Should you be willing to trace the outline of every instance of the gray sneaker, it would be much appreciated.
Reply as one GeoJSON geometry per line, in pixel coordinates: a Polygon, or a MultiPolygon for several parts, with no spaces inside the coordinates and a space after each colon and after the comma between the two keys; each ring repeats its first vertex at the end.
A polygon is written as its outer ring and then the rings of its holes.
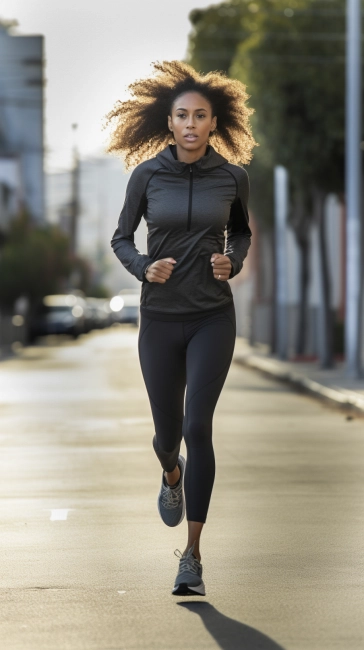
{"type": "Polygon", "coordinates": [[[193,552],[195,544],[194,542],[192,546],[184,557],[178,549],[174,552],[177,557],[179,557],[179,569],[172,592],[173,595],[183,596],[192,595],[196,595],[205,596],[205,586],[202,577],[202,564],[194,557],[193,552]]]}
{"type": "Polygon", "coordinates": [[[171,527],[175,527],[181,523],[185,514],[185,502],[183,488],[186,461],[183,456],[179,455],[178,460],[178,465],[180,469],[180,477],[179,484],[174,488],[169,487],[163,472],[162,473],[162,483],[157,503],[159,512],[162,519],[165,524],[171,527]]]}

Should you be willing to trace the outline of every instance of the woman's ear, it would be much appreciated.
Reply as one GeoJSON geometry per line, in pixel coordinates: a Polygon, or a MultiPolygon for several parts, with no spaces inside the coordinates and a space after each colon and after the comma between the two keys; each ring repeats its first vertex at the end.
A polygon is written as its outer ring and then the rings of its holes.
{"type": "Polygon", "coordinates": [[[168,115],[168,127],[170,131],[173,131],[172,126],[172,121],[171,116],[168,115]]]}
{"type": "Polygon", "coordinates": [[[217,126],[217,117],[215,117],[217,116],[213,117],[211,126],[210,135],[216,130],[217,126]]]}

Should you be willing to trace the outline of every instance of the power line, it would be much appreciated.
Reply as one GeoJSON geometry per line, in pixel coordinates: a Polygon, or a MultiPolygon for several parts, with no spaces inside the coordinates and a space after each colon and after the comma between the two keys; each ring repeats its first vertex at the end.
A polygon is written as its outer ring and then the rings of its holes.
{"type": "MultiPolygon", "coordinates": [[[[345,17],[345,10],[335,9],[292,9],[290,7],[286,7],[286,9],[290,9],[294,12],[288,16],[285,13],[285,9],[263,9],[259,8],[257,12],[251,12],[248,10],[244,12],[247,16],[276,15],[283,16],[290,20],[297,16],[315,16],[334,17],[341,16],[345,17]]],[[[240,17],[245,14],[235,11],[235,16],[227,10],[226,13],[222,7],[217,13],[222,17],[240,17]]],[[[360,15],[364,16],[364,11],[362,11],[360,15]]]]}
{"type": "MultiPolygon", "coordinates": [[[[255,54],[247,53],[245,58],[260,61],[265,61],[270,63],[285,62],[291,62],[289,63],[300,62],[311,63],[324,65],[337,64],[344,64],[346,60],[345,56],[319,56],[299,55],[255,54]]],[[[191,56],[202,57],[213,60],[231,59],[232,55],[235,55],[235,47],[234,49],[216,52],[216,51],[203,50],[195,54],[192,52],[191,56]]],[[[362,59],[362,63],[364,64],[364,59],[362,59]]],[[[244,54],[240,55],[244,58],[244,54]]]]}
{"type": "MultiPolygon", "coordinates": [[[[250,30],[250,31],[222,29],[217,27],[216,29],[207,30],[206,35],[200,32],[199,37],[203,36],[207,38],[211,37],[215,38],[221,36],[229,38],[243,39],[248,38],[253,34],[259,33],[259,36],[265,37],[276,38],[284,40],[302,40],[325,41],[346,41],[346,34],[338,32],[336,33],[329,33],[313,32],[309,33],[295,32],[263,32],[259,30],[250,30]]],[[[362,41],[364,38],[362,35],[362,41]]]]}
{"type": "Polygon", "coordinates": [[[248,57],[256,60],[260,60],[269,61],[273,63],[277,61],[282,62],[295,62],[318,63],[322,64],[339,63],[345,63],[346,59],[345,56],[320,56],[298,55],[278,55],[274,54],[270,55],[263,55],[249,54],[248,57]]]}

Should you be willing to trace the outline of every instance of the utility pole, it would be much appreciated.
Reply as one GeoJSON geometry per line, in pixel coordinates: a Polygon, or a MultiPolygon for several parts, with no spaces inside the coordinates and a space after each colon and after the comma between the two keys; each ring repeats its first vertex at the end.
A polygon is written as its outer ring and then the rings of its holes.
{"type": "MultiPolygon", "coordinates": [[[[71,204],[70,227],[70,245],[72,254],[76,255],[77,245],[77,229],[79,210],[79,156],[76,141],[74,141],[73,152],[73,159],[71,191],[71,204]]],[[[78,126],[78,125],[75,123],[71,126],[75,134],[78,126]]]]}
{"type": "Polygon", "coordinates": [[[276,290],[275,313],[275,351],[280,359],[286,359],[288,354],[288,321],[287,298],[287,277],[288,273],[287,264],[287,230],[288,208],[288,173],[286,168],[280,165],[274,167],[274,189],[275,221],[275,284],[276,290]]]}
{"type": "Polygon", "coordinates": [[[361,52],[361,0],[347,0],[346,54],[346,166],[345,175],[347,219],[346,224],[346,303],[345,326],[345,345],[346,373],[348,377],[359,378],[361,374],[361,273],[362,266],[361,255],[361,146],[361,52]]]}

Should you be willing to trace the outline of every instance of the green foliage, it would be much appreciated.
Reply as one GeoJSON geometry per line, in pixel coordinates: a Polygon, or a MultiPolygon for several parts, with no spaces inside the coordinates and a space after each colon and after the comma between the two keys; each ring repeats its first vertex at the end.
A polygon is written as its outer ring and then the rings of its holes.
{"type": "MultiPolygon", "coordinates": [[[[313,184],[325,192],[344,193],[345,113],[345,62],[346,0],[261,0],[233,0],[201,10],[196,10],[189,15],[193,27],[189,47],[189,63],[205,72],[214,69],[228,70],[230,75],[244,82],[251,98],[249,102],[255,110],[251,120],[254,137],[260,145],[256,150],[249,170],[252,192],[252,210],[261,223],[268,225],[272,218],[272,206],[266,193],[260,189],[266,186],[271,192],[273,169],[274,165],[281,164],[289,169],[293,195],[297,188],[305,188],[308,195],[313,184]]],[[[307,204],[309,197],[303,198],[307,204]]]]}
{"type": "Polygon", "coordinates": [[[69,238],[57,227],[52,225],[38,226],[34,225],[26,212],[22,212],[11,224],[4,246],[0,249],[0,305],[6,308],[11,308],[15,300],[22,294],[27,295],[31,304],[34,304],[45,295],[64,291],[67,285],[67,280],[71,272],[76,270],[80,278],[80,288],[86,287],[89,280],[90,271],[87,263],[79,258],[72,258],[69,252],[69,238]]]}
{"type": "Polygon", "coordinates": [[[250,34],[244,27],[244,19],[248,13],[246,3],[241,0],[231,0],[233,1],[211,6],[204,10],[196,9],[191,12],[189,18],[192,25],[192,31],[189,38],[188,55],[188,63],[198,71],[204,73],[214,70],[221,70],[228,73],[233,58],[239,43],[250,34]]]}
{"type": "MultiPolygon", "coordinates": [[[[240,44],[254,37],[257,16],[249,8],[247,3],[242,0],[234,0],[209,7],[205,10],[195,10],[191,12],[190,19],[192,26],[192,31],[189,38],[188,61],[196,70],[206,73],[212,70],[221,70],[228,73],[240,44]]],[[[260,146],[255,150],[253,159],[249,166],[249,176],[251,189],[250,200],[250,207],[262,225],[270,224],[272,219],[273,193],[272,158],[271,151],[265,137],[264,129],[260,129],[259,116],[255,112],[251,118],[253,134],[260,146]]],[[[251,96],[251,90],[248,85],[247,90],[251,96]]],[[[249,83],[241,77],[242,83],[249,83]]],[[[252,107],[256,108],[253,100],[252,107]]]]}
{"type": "Polygon", "coordinates": [[[246,83],[253,98],[260,130],[263,132],[271,150],[273,164],[284,164],[289,170],[293,183],[307,186],[316,185],[326,192],[342,192],[344,185],[345,85],[345,12],[346,0],[334,0],[329,4],[322,0],[291,1],[287,12],[287,2],[280,0],[260,0],[259,6],[265,9],[260,18],[259,27],[254,36],[239,45],[230,69],[231,74],[246,83]]]}

